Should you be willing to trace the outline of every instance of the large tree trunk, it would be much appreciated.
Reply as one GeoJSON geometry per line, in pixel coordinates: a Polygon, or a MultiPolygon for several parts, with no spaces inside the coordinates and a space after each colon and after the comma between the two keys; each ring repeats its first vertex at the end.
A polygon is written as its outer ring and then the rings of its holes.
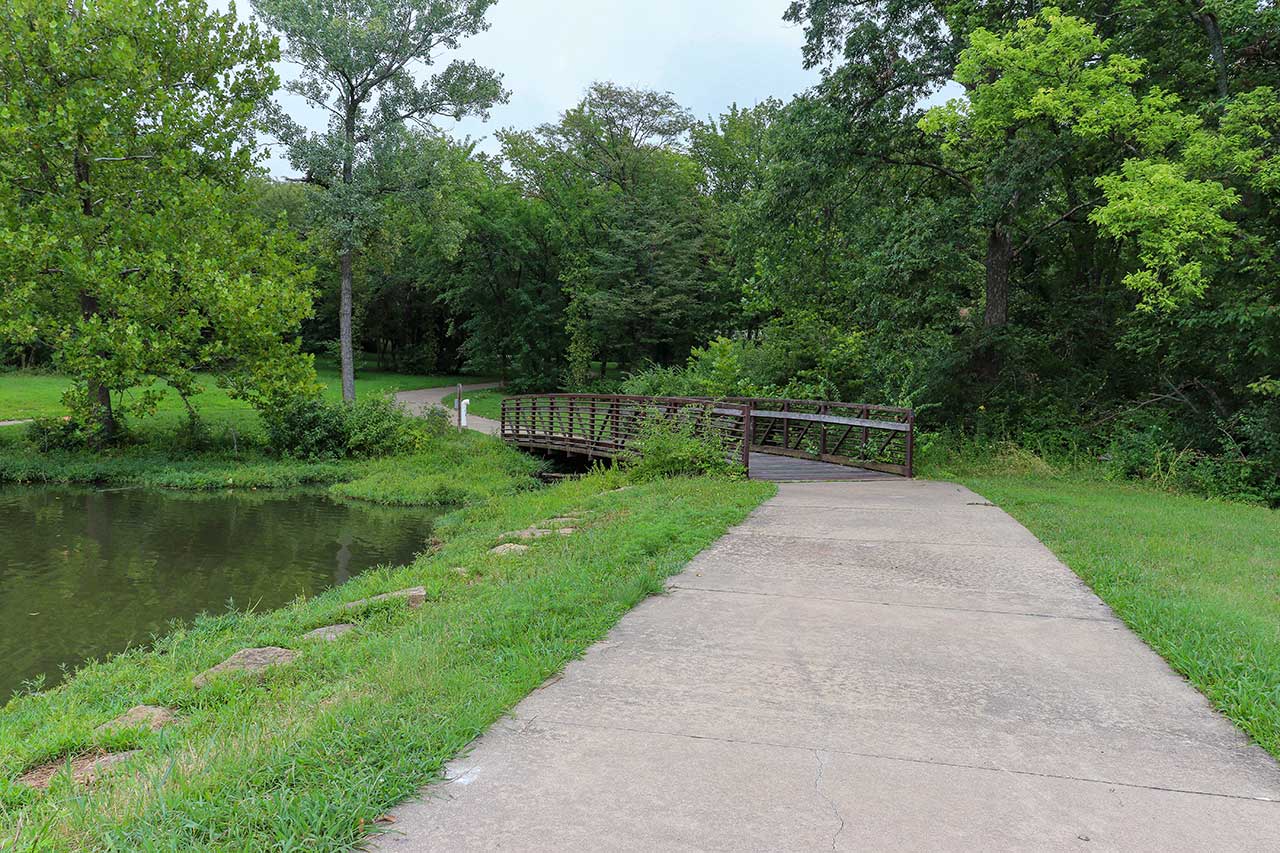
{"type": "Polygon", "coordinates": [[[1229,76],[1222,33],[1216,14],[1205,8],[1204,0],[1192,0],[1193,12],[1192,16],[1200,25],[1204,31],[1209,42],[1210,54],[1214,66],[1218,98],[1227,98],[1229,94],[1229,76]]]}
{"type": "MultiPolygon", "coordinates": [[[[117,431],[117,425],[111,403],[110,388],[91,378],[87,383],[88,397],[94,409],[93,416],[101,424],[103,441],[108,443],[114,439],[117,431]]],[[[93,218],[95,214],[90,187],[91,174],[89,156],[78,150],[73,161],[76,180],[80,188],[82,216],[93,218]]],[[[87,321],[98,315],[100,305],[97,297],[90,293],[83,291],[79,295],[79,304],[82,316],[87,321]]]]}
{"type": "MultiPolygon", "coordinates": [[[[348,404],[355,402],[353,337],[352,322],[353,307],[352,302],[354,248],[348,243],[341,256],[340,315],[339,319],[341,375],[343,398],[348,404]]],[[[348,186],[353,181],[356,110],[354,92],[348,89],[344,127],[346,146],[343,161],[343,183],[348,186]]],[[[349,241],[353,239],[350,233],[344,238],[349,241]]]]}
{"type": "MultiPolygon", "coordinates": [[[[116,436],[117,424],[114,416],[109,387],[91,379],[87,381],[88,398],[94,409],[93,415],[102,426],[102,439],[109,443],[116,436]]],[[[83,292],[78,296],[82,315],[87,320],[98,314],[99,304],[97,298],[90,294],[83,292]]]]}
{"type": "Polygon", "coordinates": [[[353,310],[352,301],[354,251],[349,249],[341,255],[340,318],[339,316],[341,377],[343,397],[344,401],[351,403],[355,401],[353,337],[352,318],[353,310]]]}
{"type": "Polygon", "coordinates": [[[990,329],[1004,326],[1008,320],[1008,298],[1009,280],[1014,251],[1010,235],[1001,225],[997,225],[989,232],[986,262],[986,285],[985,289],[986,303],[984,321],[984,326],[990,329]]]}
{"type": "Polygon", "coordinates": [[[1000,330],[1007,324],[1008,318],[1009,279],[1014,253],[1012,241],[1008,232],[1002,225],[997,224],[989,231],[986,263],[984,329],[988,334],[976,354],[976,365],[980,377],[988,382],[995,382],[998,378],[1001,366],[1001,355],[996,341],[990,338],[990,332],[1000,330]]]}

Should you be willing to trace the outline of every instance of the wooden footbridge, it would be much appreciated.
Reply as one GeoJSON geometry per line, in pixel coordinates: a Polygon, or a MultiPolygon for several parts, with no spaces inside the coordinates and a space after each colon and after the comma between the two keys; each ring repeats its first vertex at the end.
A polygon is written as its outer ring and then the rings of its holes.
{"type": "Polygon", "coordinates": [[[704,434],[718,436],[732,458],[741,463],[755,480],[853,480],[892,476],[913,477],[914,415],[910,409],[863,404],[787,399],[735,398],[720,399],[567,394],[513,396],[503,401],[500,434],[504,441],[524,449],[597,458],[614,458],[629,452],[648,418],[680,419],[704,434]]]}

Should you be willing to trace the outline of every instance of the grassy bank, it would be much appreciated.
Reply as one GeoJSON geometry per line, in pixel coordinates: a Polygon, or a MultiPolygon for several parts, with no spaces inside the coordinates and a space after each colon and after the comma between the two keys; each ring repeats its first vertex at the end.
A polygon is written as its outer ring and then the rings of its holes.
{"type": "Polygon", "coordinates": [[[1009,512],[1054,551],[1143,639],[1264,748],[1280,759],[1280,512],[1253,505],[1216,501],[1107,480],[1099,466],[1080,460],[1052,463],[1010,448],[988,448],[982,453],[936,453],[926,457],[925,472],[930,477],[960,481],[1009,512]]]}
{"type": "MultiPolygon", "coordinates": [[[[501,402],[511,395],[499,389],[490,389],[465,392],[462,398],[470,400],[469,413],[476,416],[496,420],[501,418],[501,402]]],[[[450,394],[444,399],[443,404],[446,408],[455,408],[457,394],[450,394]]]]}
{"type": "MultiPolygon", "coordinates": [[[[206,392],[194,401],[206,428],[195,445],[186,429],[187,413],[175,394],[169,393],[156,416],[129,423],[129,441],[122,446],[103,450],[35,452],[25,439],[25,426],[0,427],[0,483],[61,484],[91,484],[117,487],[134,486],[191,490],[284,488],[329,485],[334,495],[396,505],[450,506],[508,492],[513,482],[527,482],[538,466],[533,460],[471,434],[447,433],[422,452],[390,458],[302,462],[265,451],[266,436],[258,412],[206,382],[206,392]]],[[[0,420],[62,413],[60,397],[69,380],[55,374],[0,372],[0,420]]],[[[399,374],[361,371],[356,391],[363,396],[455,384],[461,377],[399,374]]],[[[335,367],[320,364],[317,369],[328,399],[341,399],[340,377],[335,367]]]]}
{"type": "Polygon", "coordinates": [[[143,650],[89,666],[53,692],[16,698],[0,715],[0,821],[15,849],[344,849],[359,839],[387,809],[432,779],[444,762],[526,694],[601,637],[619,617],[772,492],[767,484],[681,479],[615,491],[623,477],[611,471],[544,489],[496,497],[445,517],[437,529],[443,543],[409,567],[374,570],[317,598],[266,614],[235,613],[202,619],[143,650]],[[88,790],[59,779],[45,795],[12,781],[27,768],[98,747],[140,750],[88,790]],[[191,677],[243,647],[269,645],[297,649],[298,659],[260,678],[227,676],[197,691],[191,677]],[[536,540],[524,555],[491,555],[503,532],[573,512],[581,515],[576,534],[536,540]],[[176,708],[179,722],[157,732],[94,735],[94,728],[139,702],[176,708]],[[343,602],[418,584],[427,588],[427,602],[417,611],[396,602],[376,604],[354,614],[342,611],[343,602]],[[301,639],[306,630],[346,620],[357,628],[332,644],[301,639]]]}
{"type": "Polygon", "coordinates": [[[309,462],[277,457],[252,447],[236,452],[187,453],[157,444],[103,451],[35,453],[15,434],[10,440],[0,436],[0,483],[51,484],[93,484],[116,487],[135,486],[192,490],[286,488],[327,484],[335,496],[403,506],[448,506],[486,498],[529,485],[540,464],[534,458],[511,451],[499,443],[475,433],[450,430],[432,440],[424,452],[379,459],[309,462]]]}

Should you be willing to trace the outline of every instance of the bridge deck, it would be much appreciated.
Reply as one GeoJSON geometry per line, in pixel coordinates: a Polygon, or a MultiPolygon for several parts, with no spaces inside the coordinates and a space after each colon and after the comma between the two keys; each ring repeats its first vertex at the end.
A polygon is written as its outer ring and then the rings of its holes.
{"type": "Polygon", "coordinates": [[[830,481],[896,480],[901,478],[891,474],[819,461],[803,459],[753,451],[750,455],[750,479],[777,482],[800,481],[830,481]]]}

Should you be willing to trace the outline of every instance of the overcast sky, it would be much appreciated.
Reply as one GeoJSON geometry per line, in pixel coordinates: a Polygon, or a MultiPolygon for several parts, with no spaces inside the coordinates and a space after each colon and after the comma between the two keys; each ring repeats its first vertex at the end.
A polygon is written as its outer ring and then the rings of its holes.
{"type": "MultiPolygon", "coordinates": [[[[817,73],[803,70],[801,54],[803,31],[780,20],[789,0],[499,0],[489,13],[490,30],[465,43],[457,56],[473,59],[502,73],[511,101],[494,109],[488,122],[469,120],[448,130],[483,140],[481,148],[494,151],[493,132],[504,127],[529,128],[554,119],[581,98],[587,86],[596,80],[669,91],[700,118],[718,114],[734,102],[747,107],[773,95],[784,100],[817,82],[817,73]]],[[[324,115],[294,98],[283,98],[294,117],[315,128],[324,127],[324,115]]],[[[269,162],[274,175],[291,174],[288,163],[277,156],[269,162]]],[[[241,18],[250,15],[249,0],[236,0],[241,18]]],[[[279,71],[288,80],[295,74],[286,63],[279,71]]],[[[230,0],[210,0],[210,6],[226,8],[230,0]]]]}

